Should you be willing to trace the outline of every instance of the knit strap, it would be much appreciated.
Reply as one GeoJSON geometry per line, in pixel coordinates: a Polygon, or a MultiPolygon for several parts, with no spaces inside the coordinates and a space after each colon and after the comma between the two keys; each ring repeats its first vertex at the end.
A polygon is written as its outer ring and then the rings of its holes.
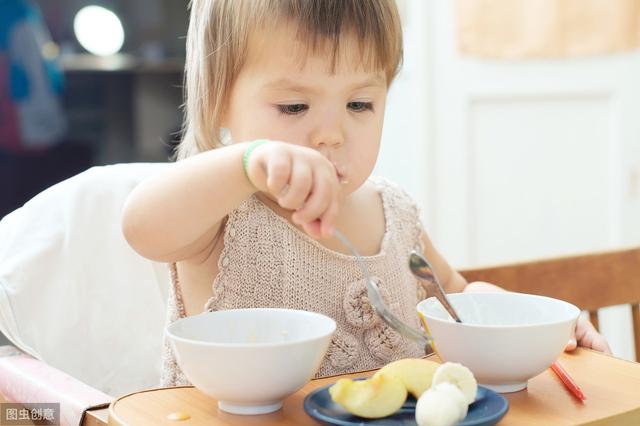
{"type": "Polygon", "coordinates": [[[186,311],[184,306],[183,299],[182,291],[177,271],[177,266],[175,262],[171,262],[169,266],[171,278],[170,293],[170,301],[172,297],[175,304],[175,309],[174,316],[177,318],[171,318],[172,321],[186,316],[186,311]]]}
{"type": "Polygon", "coordinates": [[[410,239],[409,243],[412,249],[423,250],[421,236],[423,229],[420,217],[420,211],[417,205],[413,199],[406,191],[396,184],[389,180],[381,177],[371,177],[371,182],[379,188],[381,193],[385,200],[384,205],[386,218],[391,221],[390,226],[396,235],[409,235],[410,239]]]}

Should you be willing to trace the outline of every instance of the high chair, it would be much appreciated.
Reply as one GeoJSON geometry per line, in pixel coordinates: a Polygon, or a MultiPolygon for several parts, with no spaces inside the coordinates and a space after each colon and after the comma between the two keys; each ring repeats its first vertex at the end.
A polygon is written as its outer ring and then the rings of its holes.
{"type": "Polygon", "coordinates": [[[0,221],[0,330],[13,345],[0,347],[0,401],[24,403],[45,402],[61,402],[60,424],[78,424],[86,408],[108,404],[115,396],[159,385],[160,377],[162,342],[169,277],[166,265],[152,262],[141,257],[128,246],[120,230],[120,213],[127,195],[144,178],[171,165],[165,164],[121,164],[93,168],[49,188],[0,221]]]}
{"type": "Polygon", "coordinates": [[[632,321],[636,360],[640,358],[640,273],[640,248],[618,250],[517,263],[501,266],[465,270],[461,272],[468,282],[477,281],[484,281],[493,283],[511,291],[543,295],[567,301],[588,312],[592,323],[598,328],[597,309],[615,305],[630,304],[632,311],[632,321]]]}

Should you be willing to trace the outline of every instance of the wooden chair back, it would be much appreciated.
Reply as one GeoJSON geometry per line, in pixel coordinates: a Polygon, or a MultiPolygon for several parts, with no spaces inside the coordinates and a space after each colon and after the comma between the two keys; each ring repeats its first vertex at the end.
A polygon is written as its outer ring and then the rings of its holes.
{"type": "Polygon", "coordinates": [[[460,271],[467,281],[486,281],[500,286],[511,291],[542,295],[565,300],[588,312],[593,323],[598,328],[597,309],[622,304],[630,304],[632,308],[633,331],[636,359],[640,358],[640,274],[640,248],[628,249],[525,262],[493,267],[471,269],[460,271]]]}

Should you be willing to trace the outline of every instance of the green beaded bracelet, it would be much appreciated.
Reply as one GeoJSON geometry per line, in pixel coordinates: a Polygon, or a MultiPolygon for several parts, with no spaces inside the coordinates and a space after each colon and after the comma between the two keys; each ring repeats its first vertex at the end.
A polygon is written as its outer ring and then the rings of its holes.
{"type": "Polygon", "coordinates": [[[260,139],[262,140],[257,140],[250,143],[245,150],[243,154],[243,168],[246,176],[249,181],[250,183],[251,181],[250,177],[249,179],[248,166],[249,158],[253,150],[259,146],[268,142],[270,142],[269,141],[265,139],[260,139]]]}

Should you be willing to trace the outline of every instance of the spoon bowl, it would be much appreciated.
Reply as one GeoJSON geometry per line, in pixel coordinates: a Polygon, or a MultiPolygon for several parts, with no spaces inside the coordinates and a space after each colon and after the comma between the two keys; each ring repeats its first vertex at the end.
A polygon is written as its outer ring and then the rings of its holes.
{"type": "Polygon", "coordinates": [[[426,258],[415,251],[412,251],[410,255],[409,264],[410,269],[415,276],[420,279],[434,285],[437,291],[436,297],[442,304],[447,311],[456,322],[462,322],[459,316],[453,306],[450,302],[433,268],[426,258]]]}

